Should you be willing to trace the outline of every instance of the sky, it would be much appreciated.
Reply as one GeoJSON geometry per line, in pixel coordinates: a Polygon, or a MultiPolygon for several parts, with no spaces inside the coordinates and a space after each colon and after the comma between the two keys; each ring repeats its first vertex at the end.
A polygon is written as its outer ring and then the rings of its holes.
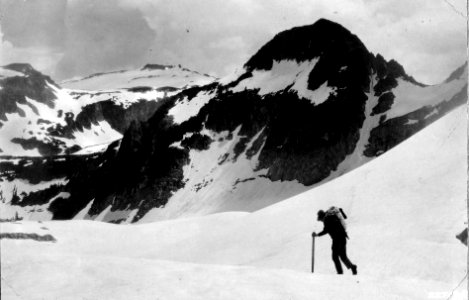
{"type": "Polygon", "coordinates": [[[257,50],[277,33],[298,26],[312,24],[320,18],[325,18],[341,24],[359,37],[371,52],[380,53],[387,59],[395,59],[403,65],[407,73],[424,83],[433,84],[443,81],[455,69],[464,63],[467,57],[466,42],[467,23],[465,18],[466,4],[463,0],[243,0],[10,0],[0,0],[0,65],[16,62],[27,62],[37,69],[59,80],[108,71],[139,68],[147,63],[180,64],[191,69],[216,76],[223,77],[240,68],[257,50]]]}

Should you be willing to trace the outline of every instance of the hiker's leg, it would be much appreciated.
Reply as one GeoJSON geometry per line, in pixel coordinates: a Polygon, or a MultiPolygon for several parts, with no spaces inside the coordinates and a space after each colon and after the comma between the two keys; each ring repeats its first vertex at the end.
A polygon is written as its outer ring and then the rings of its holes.
{"type": "Polygon", "coordinates": [[[342,266],[341,265],[339,251],[337,243],[335,240],[333,240],[332,245],[332,259],[334,263],[336,270],[338,274],[343,274],[342,266]]]}
{"type": "Polygon", "coordinates": [[[344,264],[348,269],[352,268],[354,265],[349,259],[347,256],[346,251],[346,240],[345,237],[342,241],[341,239],[339,244],[338,242],[338,253],[340,258],[344,264]]]}

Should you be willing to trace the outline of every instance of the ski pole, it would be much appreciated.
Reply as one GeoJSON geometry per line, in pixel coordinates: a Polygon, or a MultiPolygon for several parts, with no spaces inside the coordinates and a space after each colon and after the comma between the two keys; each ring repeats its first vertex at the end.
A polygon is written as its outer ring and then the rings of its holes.
{"type": "Polygon", "coordinates": [[[315,252],[315,236],[313,233],[312,240],[312,263],[311,267],[312,273],[314,273],[314,269],[315,255],[314,256],[315,252]]]}

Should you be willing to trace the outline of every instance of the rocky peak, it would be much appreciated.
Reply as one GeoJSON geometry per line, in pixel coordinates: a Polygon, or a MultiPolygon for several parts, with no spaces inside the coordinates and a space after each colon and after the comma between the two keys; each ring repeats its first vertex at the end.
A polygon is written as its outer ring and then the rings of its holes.
{"type": "Polygon", "coordinates": [[[29,82],[34,85],[43,84],[47,82],[57,87],[59,86],[48,76],[43,74],[35,69],[28,63],[13,63],[8,65],[3,66],[4,69],[7,69],[19,72],[25,75],[30,78],[29,82]]]}
{"type": "Polygon", "coordinates": [[[382,79],[395,81],[398,77],[423,87],[425,85],[417,81],[411,76],[406,73],[402,65],[397,62],[397,61],[393,59],[386,61],[382,55],[378,53],[375,57],[374,61],[373,66],[377,75],[378,79],[382,79]]]}
{"type": "Polygon", "coordinates": [[[28,63],[14,63],[4,66],[3,67],[3,68],[16,71],[22,73],[26,75],[28,75],[32,73],[37,73],[37,71],[28,63]]]}
{"type": "Polygon", "coordinates": [[[373,58],[358,37],[342,26],[329,20],[321,19],[311,25],[297,27],[281,32],[265,45],[245,64],[245,68],[248,73],[258,70],[271,70],[275,61],[292,60],[298,62],[318,60],[314,68],[308,76],[308,89],[315,90],[326,82],[330,86],[341,88],[354,86],[360,89],[369,89],[369,76],[373,58]]]}
{"type": "Polygon", "coordinates": [[[271,69],[273,61],[286,60],[306,61],[324,55],[331,55],[336,56],[340,53],[344,54],[358,51],[362,53],[367,52],[365,47],[359,39],[348,30],[341,25],[325,19],[321,19],[311,25],[296,27],[282,32],[278,34],[270,41],[266,44],[244,65],[249,72],[255,69],[267,70],[271,69]]]}

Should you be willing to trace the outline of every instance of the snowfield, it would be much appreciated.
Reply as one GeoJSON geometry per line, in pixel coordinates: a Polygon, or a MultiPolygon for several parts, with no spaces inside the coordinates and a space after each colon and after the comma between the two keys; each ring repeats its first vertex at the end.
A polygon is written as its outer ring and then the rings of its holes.
{"type": "Polygon", "coordinates": [[[1,233],[24,233],[51,234],[58,242],[1,239],[2,299],[327,299],[449,299],[467,299],[467,281],[460,283],[467,271],[466,266],[467,247],[454,237],[466,227],[467,163],[467,117],[465,108],[459,108],[371,162],[323,185],[253,213],[235,212],[133,225],[116,225],[92,221],[20,222],[0,223],[1,233]],[[335,275],[331,258],[330,237],[316,238],[315,274],[311,274],[311,231],[321,231],[322,225],[315,220],[317,210],[333,205],[342,207],[348,215],[348,253],[351,260],[358,265],[359,276],[353,276],[348,272],[342,276],[335,275]]]}
{"type": "Polygon", "coordinates": [[[309,75],[319,60],[319,57],[312,60],[299,63],[293,60],[274,61],[273,64],[272,69],[267,71],[261,70],[255,70],[250,78],[243,80],[235,87],[231,89],[234,92],[239,92],[247,89],[251,90],[255,89],[259,89],[259,95],[264,95],[281,91],[290,86],[292,90],[297,92],[298,96],[308,99],[315,105],[319,105],[327,100],[331,94],[335,94],[335,87],[329,87],[326,82],[317,89],[313,90],[308,89],[308,79],[309,75]]]}
{"type": "Polygon", "coordinates": [[[143,86],[158,87],[171,86],[169,87],[179,88],[196,85],[204,85],[213,82],[216,78],[187,69],[180,66],[166,65],[155,68],[145,66],[141,69],[133,70],[126,70],[97,74],[91,75],[87,77],[67,80],[60,83],[60,85],[66,88],[73,89],[89,90],[90,91],[127,88],[143,86]]]}
{"type": "Polygon", "coordinates": [[[460,91],[463,89],[467,88],[468,79],[467,76],[467,64],[466,64],[462,73],[463,75],[456,79],[436,85],[421,87],[399,78],[397,87],[391,90],[395,96],[394,102],[390,110],[386,115],[388,119],[398,117],[404,115],[424,106],[430,106],[435,105],[443,101],[449,101],[454,95],[455,91],[460,91]]]}

